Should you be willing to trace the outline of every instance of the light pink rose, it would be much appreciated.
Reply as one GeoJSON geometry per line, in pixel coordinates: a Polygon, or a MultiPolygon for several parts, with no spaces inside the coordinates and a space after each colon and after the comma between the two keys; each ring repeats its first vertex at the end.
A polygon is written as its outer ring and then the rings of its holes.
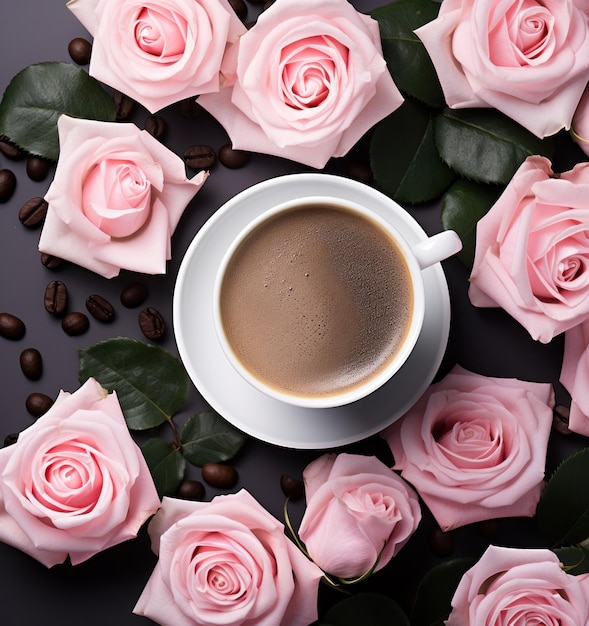
{"type": "Polygon", "coordinates": [[[566,331],[564,337],[564,350],[560,376],[560,381],[571,396],[571,402],[568,429],[584,436],[589,436],[589,320],[566,331]]]}
{"type": "Polygon", "coordinates": [[[585,154],[589,156],[589,89],[586,89],[581,99],[573,117],[571,132],[574,139],[585,154]]]}
{"type": "Polygon", "coordinates": [[[54,177],[45,197],[49,206],[39,243],[39,250],[76,263],[108,278],[114,277],[123,269],[150,274],[165,273],[166,262],[171,256],[171,237],[186,207],[208,177],[208,172],[201,172],[187,180],[183,161],[147,132],[132,124],[112,123],[73,118],[63,115],[58,120],[60,154],[54,177]]]}
{"type": "Polygon", "coordinates": [[[84,0],[71,0],[66,4],[94,37],[89,73],[97,79],[131,97],[153,113],[175,102],[203,93],[218,91],[225,71],[232,72],[224,67],[226,50],[247,30],[226,0],[84,0]]]}
{"type": "Polygon", "coordinates": [[[469,297],[476,307],[500,306],[525,327],[533,339],[547,343],[556,335],[580,323],[589,315],[589,163],[579,163],[570,171],[554,176],[549,160],[533,155],[520,166],[499,200],[477,224],[475,257],[470,280],[469,297]]]}
{"type": "Polygon", "coordinates": [[[235,84],[216,93],[200,96],[199,103],[221,122],[228,133],[235,148],[276,155],[321,169],[332,156],[342,156],[377,122],[399,107],[403,100],[388,71],[382,53],[378,23],[369,17],[359,13],[346,0],[277,0],[260,15],[256,23],[238,42],[235,84]]]}
{"type": "Polygon", "coordinates": [[[482,626],[549,625],[586,626],[589,622],[589,573],[576,576],[568,574],[563,570],[558,558],[552,551],[545,549],[526,549],[490,546],[475,565],[465,573],[452,599],[452,610],[449,617],[445,622],[446,626],[482,626]]]}
{"type": "Polygon", "coordinates": [[[198,502],[164,498],[162,507],[148,526],[154,552],[159,555],[159,560],[133,612],[145,616],[164,626],[279,626],[306,626],[317,619],[318,584],[322,574],[321,570],[307,559],[284,534],[284,527],[244,489],[235,494],[217,496],[210,502],[198,502]]]}
{"type": "Polygon", "coordinates": [[[342,454],[325,454],[307,466],[303,473],[307,505],[299,530],[299,535],[314,562],[329,574],[348,579],[359,577],[369,572],[376,563],[375,572],[384,567],[409,539],[417,527],[421,518],[421,511],[417,495],[412,488],[388,467],[375,457],[341,453],[342,454]]]}
{"type": "Polygon", "coordinates": [[[549,136],[570,125],[573,114],[589,79],[589,0],[558,0],[550,2],[531,0],[443,0],[438,18],[416,30],[433,61],[448,104],[451,108],[494,107],[540,137],[549,136]]]}
{"type": "Polygon", "coordinates": [[[160,501],[142,453],[131,437],[115,393],[108,394],[92,377],[74,393],[61,392],[52,407],[30,427],[20,433],[16,443],[0,450],[0,540],[25,552],[48,567],[63,562],[68,555],[74,565],[86,560],[99,552],[136,536],[141,526],[160,507],[160,501]]]}
{"type": "Polygon", "coordinates": [[[528,382],[512,379],[485,377],[456,366],[440,382],[433,384],[405,415],[382,433],[391,448],[395,461],[394,469],[401,470],[401,476],[415,487],[443,531],[478,521],[509,516],[533,516],[543,485],[548,440],[551,428],[554,393],[550,384],[528,382]]]}

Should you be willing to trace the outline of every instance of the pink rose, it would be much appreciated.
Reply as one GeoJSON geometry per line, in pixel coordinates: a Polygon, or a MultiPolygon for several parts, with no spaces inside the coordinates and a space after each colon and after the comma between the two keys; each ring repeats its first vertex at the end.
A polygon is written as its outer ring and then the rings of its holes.
{"type": "Polygon", "coordinates": [[[170,240],[184,210],[208,177],[208,172],[201,172],[189,180],[186,176],[184,162],[147,132],[139,130],[134,124],[111,123],[73,118],[63,115],[58,120],[60,154],[53,181],[45,197],[49,206],[39,243],[39,250],[76,263],[108,278],[115,276],[123,269],[151,274],[164,273],[171,254],[170,240]]]}
{"type": "Polygon", "coordinates": [[[347,579],[359,577],[366,573],[377,563],[375,572],[384,567],[408,540],[417,527],[421,518],[421,512],[417,494],[396,474],[376,457],[340,453],[342,454],[325,454],[307,466],[303,475],[305,484],[307,505],[299,530],[299,535],[314,562],[329,574],[347,579]]]}
{"type": "Polygon", "coordinates": [[[566,331],[564,337],[564,348],[563,359],[560,376],[560,381],[571,396],[571,403],[568,428],[572,431],[585,436],[589,436],[589,320],[566,331]]]}
{"type": "Polygon", "coordinates": [[[451,372],[439,382],[431,386],[414,406],[397,422],[383,432],[395,458],[394,469],[401,470],[401,476],[414,486],[444,531],[481,520],[513,516],[533,516],[543,485],[547,446],[551,428],[554,393],[550,384],[486,377],[455,366],[451,372]]]}
{"type": "Polygon", "coordinates": [[[438,18],[415,31],[423,42],[434,64],[449,106],[453,108],[494,107],[540,137],[549,136],[570,125],[573,114],[589,79],[589,2],[585,0],[559,0],[552,2],[533,0],[443,0],[438,18]]]}
{"type": "Polygon", "coordinates": [[[497,202],[477,224],[475,257],[470,282],[469,297],[474,306],[501,306],[524,327],[534,339],[547,343],[556,335],[580,323],[589,315],[589,163],[578,163],[572,170],[555,176],[547,159],[537,156],[529,158],[522,164],[497,202]]]}
{"type": "Polygon", "coordinates": [[[571,132],[573,137],[585,154],[589,156],[589,89],[586,89],[581,99],[573,117],[571,132]]]}
{"type": "Polygon", "coordinates": [[[399,107],[403,100],[388,71],[382,53],[379,29],[376,21],[357,12],[352,5],[343,0],[278,0],[261,14],[255,25],[238,42],[235,84],[216,93],[200,96],[199,103],[220,121],[227,131],[235,148],[277,155],[321,169],[331,156],[342,156],[377,122],[399,107]]]}
{"type": "Polygon", "coordinates": [[[115,392],[109,394],[94,379],[90,379],[73,394],[61,392],[52,407],[30,427],[20,433],[16,443],[0,450],[0,540],[25,552],[48,567],[63,562],[68,555],[74,565],[86,560],[99,552],[136,536],[141,526],[159,507],[160,501],[141,451],[131,438],[115,392]]]}
{"type": "Polygon", "coordinates": [[[226,49],[247,31],[226,0],[124,0],[70,0],[66,5],[94,37],[89,73],[97,79],[126,94],[154,112],[183,99],[200,94],[218,90],[221,83],[226,49]]]}
{"type": "Polygon", "coordinates": [[[244,489],[236,494],[217,496],[210,502],[197,502],[164,498],[161,508],[150,523],[148,528],[154,552],[159,555],[159,561],[134,609],[136,614],[145,616],[164,626],[239,626],[306,626],[317,619],[318,584],[322,574],[321,570],[307,559],[285,535],[283,526],[271,515],[244,489]]]}
{"type": "Polygon", "coordinates": [[[589,574],[574,576],[564,572],[556,554],[546,549],[524,549],[490,546],[475,565],[465,573],[452,599],[452,610],[445,626],[468,626],[549,625],[586,626],[589,622],[589,574]]]}

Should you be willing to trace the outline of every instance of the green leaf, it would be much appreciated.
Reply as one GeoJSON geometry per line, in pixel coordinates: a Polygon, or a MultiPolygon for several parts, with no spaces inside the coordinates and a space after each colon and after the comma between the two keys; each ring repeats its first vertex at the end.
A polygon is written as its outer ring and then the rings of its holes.
{"type": "Polygon", "coordinates": [[[452,168],[462,176],[485,183],[507,184],[523,161],[529,156],[538,154],[551,158],[554,150],[554,140],[550,138],[543,141],[503,114],[493,109],[445,109],[435,120],[435,140],[442,159],[452,168]]]}
{"type": "Polygon", "coordinates": [[[460,581],[465,572],[476,562],[472,558],[456,558],[438,564],[425,574],[419,585],[415,602],[415,607],[411,616],[411,626],[443,626],[444,622],[451,610],[451,600],[460,581]]]}
{"type": "Polygon", "coordinates": [[[177,493],[178,488],[184,477],[186,462],[179,450],[174,448],[170,443],[158,438],[153,438],[145,442],[141,447],[141,449],[151,474],[159,496],[173,496],[177,493]]]}
{"type": "Polygon", "coordinates": [[[538,527],[556,546],[571,545],[581,543],[589,538],[589,482],[586,478],[589,474],[589,448],[585,448],[564,460],[551,477],[542,493],[536,512],[536,516],[538,527]]]}
{"type": "Polygon", "coordinates": [[[331,607],[319,621],[317,626],[356,626],[360,625],[365,626],[409,626],[409,619],[396,602],[386,596],[375,593],[360,593],[348,597],[331,607]]]}
{"type": "Polygon", "coordinates": [[[0,133],[6,135],[13,142],[29,153],[56,161],[59,154],[59,145],[57,129],[57,121],[61,114],[95,120],[114,121],[116,117],[115,105],[112,98],[97,81],[80,68],[72,64],[57,62],[43,62],[28,66],[13,77],[5,91],[0,106],[0,133]]]}
{"type": "Polygon", "coordinates": [[[455,178],[455,174],[440,158],[434,140],[432,116],[426,107],[412,100],[407,99],[400,108],[376,125],[371,141],[370,152],[371,167],[377,184],[385,193],[399,202],[418,203],[438,198],[448,187],[455,178]]]}
{"type": "Polygon", "coordinates": [[[147,429],[160,425],[181,409],[186,400],[189,387],[188,377],[180,361],[161,347],[126,338],[117,338],[104,341],[78,351],[80,360],[79,379],[81,383],[93,376],[105,389],[116,391],[129,428],[133,430],[147,429]]]}
{"type": "Polygon", "coordinates": [[[390,72],[398,88],[408,94],[432,107],[440,107],[444,105],[444,96],[436,72],[426,49],[414,30],[435,19],[438,15],[440,3],[430,0],[399,0],[371,11],[371,17],[379,22],[383,52],[390,72]]]}
{"type": "Polygon", "coordinates": [[[489,210],[502,192],[503,187],[474,182],[466,179],[457,179],[443,196],[441,206],[441,221],[445,230],[456,230],[462,241],[463,247],[458,255],[461,260],[468,268],[472,268],[475,253],[476,237],[476,227],[478,222],[489,210]]]}
{"type": "Polygon", "coordinates": [[[188,418],[182,429],[180,436],[182,447],[182,452],[187,460],[194,465],[201,467],[208,462],[221,462],[229,460],[236,454],[246,441],[246,435],[231,425],[215,411],[208,411],[199,413],[188,418]]]}
{"type": "Polygon", "coordinates": [[[554,551],[559,558],[565,571],[569,574],[574,575],[589,573],[589,548],[585,546],[576,546],[572,547],[558,548],[554,550],[554,551]]]}

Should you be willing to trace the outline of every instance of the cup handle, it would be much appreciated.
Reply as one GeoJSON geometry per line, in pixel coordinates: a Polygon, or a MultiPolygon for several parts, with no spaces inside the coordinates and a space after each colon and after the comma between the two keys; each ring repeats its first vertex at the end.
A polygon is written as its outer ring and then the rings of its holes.
{"type": "Polygon", "coordinates": [[[462,243],[460,238],[456,232],[452,230],[446,230],[432,236],[413,247],[413,251],[421,269],[424,269],[457,253],[461,251],[462,247],[462,243]]]}

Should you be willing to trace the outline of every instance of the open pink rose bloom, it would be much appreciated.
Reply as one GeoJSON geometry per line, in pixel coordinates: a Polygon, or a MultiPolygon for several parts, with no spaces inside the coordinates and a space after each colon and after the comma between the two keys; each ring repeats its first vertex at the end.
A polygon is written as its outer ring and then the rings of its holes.
{"type": "Polygon", "coordinates": [[[199,103],[219,120],[229,134],[234,148],[276,155],[318,168],[323,167],[330,158],[342,156],[376,123],[399,107],[403,98],[394,83],[383,58],[378,22],[356,11],[350,3],[337,0],[277,0],[260,15],[255,25],[239,39],[235,54],[236,67],[233,85],[199,97],[199,103]]]}
{"type": "Polygon", "coordinates": [[[74,393],[61,392],[52,407],[31,426],[20,433],[16,443],[0,450],[0,540],[25,552],[48,567],[61,563],[69,556],[71,561],[75,565],[112,546],[135,537],[143,523],[160,507],[160,500],[140,449],[131,438],[115,393],[107,393],[94,379],[90,379],[74,393]]]}
{"type": "Polygon", "coordinates": [[[318,584],[322,574],[321,570],[307,559],[284,533],[284,527],[244,489],[234,494],[217,496],[211,502],[198,502],[167,498],[163,499],[162,507],[148,526],[154,552],[159,555],[158,563],[134,609],[135,614],[146,616],[164,626],[306,626],[317,619],[318,584]]]}
{"type": "Polygon", "coordinates": [[[486,377],[456,366],[440,382],[433,384],[413,407],[400,419],[382,433],[390,447],[395,459],[394,469],[400,470],[403,478],[413,485],[444,531],[477,521],[505,517],[534,515],[544,481],[545,462],[554,404],[554,392],[550,384],[486,377]]]}
{"type": "Polygon", "coordinates": [[[147,132],[141,130],[133,124],[113,123],[73,118],[63,115],[58,120],[60,154],[54,178],[45,197],[49,206],[39,243],[39,250],[77,264],[108,278],[114,277],[123,269],[150,274],[165,273],[167,260],[171,257],[171,237],[186,207],[208,177],[208,172],[203,171],[187,180],[183,161],[147,132]]]}
{"type": "Polygon", "coordinates": [[[564,352],[560,376],[560,381],[571,396],[571,401],[568,428],[572,431],[585,436],[589,436],[589,319],[565,332],[564,352]]]}
{"type": "Polygon", "coordinates": [[[191,96],[218,90],[223,78],[223,67],[226,51],[246,29],[226,0],[168,0],[161,2],[150,0],[70,0],[67,5],[94,37],[89,73],[97,79],[129,96],[153,112],[191,96]]]}
{"type": "Polygon", "coordinates": [[[589,4],[588,0],[561,0],[554,2],[539,2],[535,0],[443,0],[438,17],[416,31],[428,51],[439,77],[448,106],[455,108],[494,107],[540,137],[551,136],[563,128],[569,128],[577,105],[589,80],[589,27],[587,19],[589,4]]]}

